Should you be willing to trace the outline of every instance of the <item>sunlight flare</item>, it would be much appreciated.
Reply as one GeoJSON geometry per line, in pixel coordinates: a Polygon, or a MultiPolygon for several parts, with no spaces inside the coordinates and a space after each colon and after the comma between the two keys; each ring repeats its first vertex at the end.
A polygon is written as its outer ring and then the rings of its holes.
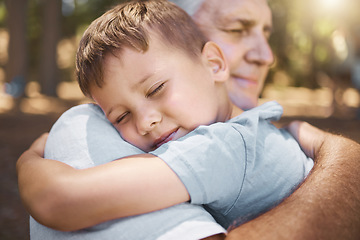
{"type": "Polygon", "coordinates": [[[344,1],[342,0],[318,0],[318,7],[324,11],[335,11],[340,9],[344,3],[344,1]]]}

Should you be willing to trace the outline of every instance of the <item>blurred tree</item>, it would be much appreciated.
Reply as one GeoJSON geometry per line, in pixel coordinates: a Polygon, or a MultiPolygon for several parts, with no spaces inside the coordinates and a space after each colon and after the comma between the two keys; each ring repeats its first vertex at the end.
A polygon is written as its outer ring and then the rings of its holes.
{"type": "MultiPolygon", "coordinates": [[[[17,76],[21,76],[29,81],[37,81],[41,83],[43,93],[50,95],[56,95],[56,85],[61,81],[69,81],[73,79],[74,60],[70,60],[72,64],[64,65],[58,70],[57,60],[60,43],[72,43],[72,49],[76,49],[79,38],[91,21],[98,17],[113,5],[120,3],[125,0],[0,0],[6,1],[7,13],[7,25],[11,39],[9,47],[9,60],[7,64],[7,82],[17,76]]],[[[323,0],[268,0],[273,13],[274,31],[270,40],[277,61],[270,73],[269,82],[275,77],[277,72],[283,72],[287,78],[287,84],[294,86],[317,87],[316,77],[320,71],[331,76],[334,72],[335,66],[343,61],[338,59],[336,55],[340,48],[334,50],[334,33],[350,23],[354,26],[360,26],[360,19],[357,17],[360,1],[356,0],[341,0],[339,6],[330,8],[330,4],[336,0],[329,1],[323,0]]],[[[70,53],[68,59],[74,58],[70,53]]],[[[0,26],[5,25],[0,21],[0,26]]],[[[0,13],[0,17],[5,14],[0,13]]]]}
{"type": "Polygon", "coordinates": [[[277,59],[276,66],[271,70],[270,79],[274,76],[277,71],[285,71],[289,79],[290,84],[294,86],[303,86],[311,88],[318,87],[317,77],[320,72],[331,76],[336,65],[341,64],[342,60],[337,58],[333,43],[335,32],[354,21],[359,25],[360,19],[352,12],[357,12],[355,2],[359,5],[359,0],[334,0],[330,1],[322,0],[271,0],[269,3],[273,11],[273,18],[274,32],[270,40],[273,49],[277,59]]]}
{"type": "Polygon", "coordinates": [[[57,45],[60,39],[61,35],[61,12],[62,0],[43,0],[39,3],[43,5],[42,10],[42,14],[43,12],[41,23],[42,21],[41,47],[40,56],[41,56],[40,63],[40,80],[42,88],[42,92],[46,95],[51,96],[56,96],[56,88],[59,81],[59,72],[57,64],[57,45]]]}
{"type": "Polygon", "coordinates": [[[3,28],[7,26],[5,26],[6,12],[6,7],[5,2],[4,0],[0,0],[0,27],[3,28]]]}
{"type": "Polygon", "coordinates": [[[64,37],[71,37],[77,34],[81,34],[90,23],[94,20],[101,15],[112,6],[119,3],[125,0],[63,0],[63,6],[64,24],[62,25],[63,29],[62,29],[64,37]]]}
{"type": "MultiPolygon", "coordinates": [[[[112,5],[122,1],[116,0],[40,0],[36,1],[32,0],[34,4],[32,14],[41,13],[42,19],[34,15],[32,21],[36,21],[35,26],[40,24],[40,27],[33,27],[34,33],[32,33],[34,46],[32,58],[37,58],[35,69],[39,69],[39,77],[43,94],[51,96],[56,96],[56,87],[60,81],[71,81],[73,74],[73,66],[69,68],[58,70],[57,57],[58,45],[61,39],[72,39],[76,40],[76,36],[82,33],[89,23],[99,16],[112,5]]],[[[72,63],[76,60],[74,59],[72,63]]]]}
{"type": "Polygon", "coordinates": [[[6,73],[7,91],[11,94],[16,97],[20,97],[23,93],[23,88],[25,83],[27,68],[27,41],[26,26],[27,10],[28,0],[6,0],[5,2],[8,13],[7,16],[7,26],[9,31],[9,35],[8,56],[9,56],[8,61],[6,68],[6,73]]]}

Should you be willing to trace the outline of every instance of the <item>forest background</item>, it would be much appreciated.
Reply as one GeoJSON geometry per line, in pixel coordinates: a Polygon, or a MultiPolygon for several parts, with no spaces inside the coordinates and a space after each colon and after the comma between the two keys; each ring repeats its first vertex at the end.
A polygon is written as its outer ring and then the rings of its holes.
{"type": "MultiPolygon", "coordinates": [[[[16,179],[15,162],[22,152],[30,145],[32,141],[44,131],[48,131],[62,112],[74,105],[91,101],[83,96],[76,83],[74,73],[75,52],[82,34],[90,22],[119,1],[113,0],[0,0],[0,172],[0,239],[29,239],[28,216],[19,199],[16,179]]],[[[359,0],[267,0],[273,12],[273,22],[274,28],[270,43],[276,57],[276,61],[271,68],[262,96],[262,101],[277,100],[284,106],[284,122],[294,119],[303,119],[323,129],[342,134],[360,142],[360,33],[359,0]]]]}

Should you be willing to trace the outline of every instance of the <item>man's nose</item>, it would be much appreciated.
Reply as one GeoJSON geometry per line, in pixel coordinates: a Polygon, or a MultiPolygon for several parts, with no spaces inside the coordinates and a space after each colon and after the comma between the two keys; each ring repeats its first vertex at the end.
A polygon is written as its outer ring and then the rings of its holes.
{"type": "Polygon", "coordinates": [[[274,58],[273,53],[269,44],[268,40],[263,34],[259,34],[256,38],[254,38],[251,44],[251,48],[249,50],[246,55],[247,60],[251,62],[253,62],[260,65],[266,65],[270,66],[274,61],[274,58]]]}

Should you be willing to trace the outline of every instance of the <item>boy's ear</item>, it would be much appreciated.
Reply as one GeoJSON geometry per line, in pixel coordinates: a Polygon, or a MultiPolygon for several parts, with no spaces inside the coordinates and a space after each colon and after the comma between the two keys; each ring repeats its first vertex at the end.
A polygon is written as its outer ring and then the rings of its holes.
{"type": "Polygon", "coordinates": [[[229,77],[229,71],[227,62],[221,49],[216,43],[209,41],[204,46],[202,52],[203,57],[204,57],[212,71],[214,78],[215,81],[219,81],[222,82],[226,81],[229,77]]]}

